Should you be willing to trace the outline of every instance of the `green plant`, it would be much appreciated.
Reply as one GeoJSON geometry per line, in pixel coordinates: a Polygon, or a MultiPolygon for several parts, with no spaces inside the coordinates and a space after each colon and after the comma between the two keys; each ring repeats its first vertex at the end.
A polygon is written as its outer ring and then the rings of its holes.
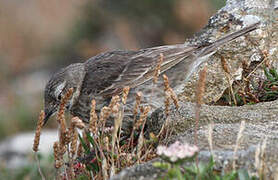
{"type": "Polygon", "coordinates": [[[278,74],[275,68],[269,68],[269,69],[265,67],[264,69],[264,73],[267,79],[264,81],[263,86],[264,91],[261,95],[261,98],[259,98],[263,101],[272,101],[278,98],[278,74]]]}
{"type": "Polygon", "coordinates": [[[196,157],[198,153],[198,148],[195,146],[190,146],[187,144],[182,144],[178,142],[169,146],[168,148],[164,147],[161,150],[161,147],[158,147],[158,152],[157,152],[164,161],[165,162],[156,162],[152,165],[155,167],[160,168],[166,171],[166,174],[159,179],[167,179],[190,180],[204,180],[202,179],[211,180],[255,180],[259,178],[254,177],[250,177],[246,169],[241,169],[223,174],[219,174],[218,172],[214,170],[215,162],[211,155],[209,162],[206,163],[201,161],[201,162],[196,163],[196,157]]]}

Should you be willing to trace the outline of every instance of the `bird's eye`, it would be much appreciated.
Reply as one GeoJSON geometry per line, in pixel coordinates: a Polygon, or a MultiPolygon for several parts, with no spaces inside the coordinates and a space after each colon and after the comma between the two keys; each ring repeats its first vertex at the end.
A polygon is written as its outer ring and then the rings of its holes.
{"type": "Polygon", "coordinates": [[[57,98],[59,99],[57,100],[61,100],[62,97],[60,93],[57,98]]]}

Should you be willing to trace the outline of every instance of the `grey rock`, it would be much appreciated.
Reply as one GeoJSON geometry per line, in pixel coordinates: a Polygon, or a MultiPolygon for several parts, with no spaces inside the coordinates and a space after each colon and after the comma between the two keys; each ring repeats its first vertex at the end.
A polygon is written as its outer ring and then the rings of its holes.
{"type": "MultiPolygon", "coordinates": [[[[195,38],[189,40],[190,43],[198,44],[202,42],[213,42],[216,37],[221,36],[223,28],[226,26],[228,30],[233,29],[237,29],[241,27],[241,25],[251,24],[259,20],[261,21],[261,28],[251,33],[244,37],[239,38],[233,42],[219,48],[217,53],[210,57],[210,59],[205,65],[208,67],[206,84],[206,90],[204,99],[205,103],[212,103],[217,101],[221,97],[223,93],[229,86],[229,81],[228,81],[221,64],[221,55],[227,61],[230,67],[231,74],[230,83],[236,80],[242,79],[241,75],[243,70],[242,62],[245,61],[249,65],[256,61],[262,61],[263,57],[263,51],[266,51],[269,55],[269,64],[271,64],[277,68],[278,66],[277,62],[278,54],[278,37],[277,10],[274,9],[275,5],[271,0],[233,0],[227,1],[227,5],[219,10],[217,14],[211,17],[206,27],[196,34],[195,38]]],[[[191,79],[183,85],[181,92],[179,95],[180,100],[193,102],[195,99],[195,87],[197,86],[198,76],[198,71],[193,74],[191,79]]],[[[259,77],[264,79],[263,70],[261,67],[254,72],[249,80],[251,81],[259,77]]],[[[199,68],[200,71],[203,68],[199,68]]]]}
{"type": "Polygon", "coordinates": [[[155,179],[159,177],[164,171],[160,169],[156,168],[152,165],[153,162],[162,161],[158,159],[155,159],[153,160],[142,164],[136,165],[132,167],[127,168],[116,175],[110,178],[110,180],[124,180],[128,179],[133,180],[142,180],[155,179]]]}
{"type": "MultiPolygon", "coordinates": [[[[258,164],[260,157],[255,155],[262,146],[263,141],[266,140],[265,154],[264,158],[266,178],[269,179],[277,177],[278,167],[278,154],[276,149],[278,148],[278,110],[278,101],[271,102],[261,103],[254,105],[248,105],[240,107],[211,106],[203,105],[201,111],[200,122],[200,126],[197,131],[197,136],[198,138],[197,145],[200,149],[199,157],[201,161],[208,161],[211,155],[208,142],[208,124],[210,123],[214,124],[212,133],[213,151],[214,158],[216,161],[216,168],[223,172],[232,170],[232,164],[234,159],[236,159],[236,167],[247,169],[251,175],[258,175],[258,164]],[[246,122],[246,124],[242,136],[243,138],[240,145],[235,157],[234,152],[236,144],[237,136],[239,132],[241,120],[246,122]]],[[[180,103],[181,108],[177,111],[174,107],[171,108],[171,112],[168,119],[170,131],[173,130],[173,136],[171,136],[168,143],[172,143],[178,140],[182,142],[186,142],[191,144],[195,144],[194,136],[195,112],[195,104],[187,102],[189,103],[180,103]]],[[[162,160],[158,159],[125,169],[111,179],[155,179],[164,174],[161,170],[153,167],[152,164],[155,161],[161,161],[162,160]]],[[[157,133],[166,119],[163,109],[159,109],[149,118],[148,131],[157,133]]]]}
{"type": "MultiPolygon", "coordinates": [[[[32,132],[26,132],[28,133],[24,133],[16,135],[5,140],[1,142],[0,143],[0,166],[2,166],[10,168],[15,168],[23,166],[27,164],[28,162],[28,154],[34,153],[32,149],[33,145],[34,135],[36,133],[32,132]]],[[[57,131],[49,130],[45,131],[42,131],[40,138],[40,142],[44,142],[39,144],[39,153],[46,155],[50,154],[52,151],[54,142],[58,140],[58,135],[57,131]]]]}
{"type": "MultiPolygon", "coordinates": [[[[202,105],[201,109],[199,125],[205,125],[209,123],[216,123],[227,124],[238,123],[242,121],[247,121],[245,122],[255,124],[264,123],[267,125],[271,124],[271,122],[275,122],[278,118],[278,101],[274,101],[270,102],[260,103],[253,105],[247,105],[238,107],[222,106],[216,106],[202,105]]],[[[176,111],[175,107],[171,107],[172,114],[171,112],[169,116],[168,120],[170,124],[173,128],[175,134],[179,134],[184,132],[186,130],[195,127],[195,104],[188,102],[186,103],[180,103],[180,109],[176,111]]],[[[152,115],[148,122],[148,131],[156,133],[159,131],[163,123],[166,119],[163,109],[157,109],[152,115]]]]}
{"type": "MultiPolygon", "coordinates": [[[[217,164],[216,168],[222,171],[231,170],[233,160],[236,159],[236,168],[246,168],[251,175],[258,175],[259,162],[262,160],[258,157],[259,149],[262,153],[262,145],[265,140],[266,144],[264,151],[265,155],[263,161],[265,165],[264,171],[265,175],[265,179],[273,179],[278,178],[278,101],[261,103],[254,105],[247,105],[240,107],[234,107],[202,105],[197,136],[198,138],[197,145],[200,149],[199,156],[200,160],[207,162],[211,154],[208,142],[208,124],[213,124],[212,140],[213,144],[213,154],[217,164]],[[246,122],[241,141],[235,157],[234,152],[241,121],[246,122]]],[[[262,22],[261,29],[251,33],[244,38],[240,38],[226,46],[219,48],[218,54],[215,54],[207,63],[208,69],[204,99],[205,103],[209,104],[217,101],[222,95],[229,85],[221,65],[220,57],[223,56],[227,61],[231,70],[231,83],[236,79],[241,79],[242,67],[242,60],[247,61],[248,66],[254,62],[263,60],[263,51],[268,52],[268,60],[274,67],[278,68],[278,48],[277,2],[270,0],[227,0],[227,4],[215,15],[211,18],[207,26],[193,38],[188,41],[188,43],[198,44],[202,42],[210,42],[214,41],[216,36],[221,34],[220,30],[225,25],[229,24],[228,28],[235,29],[240,28],[240,24],[248,24],[257,19],[262,22]]],[[[180,107],[177,111],[174,107],[171,107],[171,112],[168,118],[169,126],[174,133],[169,140],[171,144],[177,140],[194,144],[195,110],[195,104],[187,101],[195,102],[195,94],[198,78],[198,72],[195,72],[190,80],[184,84],[181,89],[177,90],[180,102],[180,107]]],[[[112,180],[123,179],[156,179],[164,173],[152,166],[153,161],[161,161],[159,158],[152,161],[124,169],[118,174],[111,178],[112,180]]],[[[147,123],[148,131],[158,133],[166,119],[163,108],[159,108],[150,116],[147,123]]],[[[264,78],[262,68],[258,68],[252,75],[250,80],[256,81],[256,78],[264,78]]]]}

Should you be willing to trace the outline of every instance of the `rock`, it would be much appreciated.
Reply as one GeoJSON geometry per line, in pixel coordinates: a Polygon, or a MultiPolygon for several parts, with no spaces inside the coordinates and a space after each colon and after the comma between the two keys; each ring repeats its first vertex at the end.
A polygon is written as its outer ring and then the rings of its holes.
{"type": "MultiPolygon", "coordinates": [[[[275,101],[237,107],[216,106],[202,105],[199,123],[199,127],[197,130],[197,145],[200,149],[199,157],[201,161],[207,161],[211,155],[208,142],[208,124],[214,124],[212,133],[213,151],[214,158],[216,161],[216,168],[222,171],[231,170],[233,161],[235,159],[237,168],[246,168],[251,175],[258,175],[260,167],[259,162],[265,162],[264,169],[265,179],[271,179],[278,178],[278,100],[275,101]],[[238,145],[238,150],[235,157],[234,153],[238,134],[242,120],[246,123],[242,135],[242,140],[238,145]],[[264,152],[264,158],[262,159],[259,152],[264,152]]],[[[222,35],[222,31],[238,29],[245,24],[249,24],[258,19],[261,21],[261,28],[220,48],[218,52],[207,63],[208,70],[204,98],[205,103],[210,104],[217,101],[222,95],[229,85],[220,61],[222,55],[228,63],[231,70],[231,75],[230,84],[236,79],[241,79],[242,72],[243,68],[242,61],[247,61],[248,66],[257,61],[266,61],[277,68],[278,48],[277,2],[270,0],[227,0],[226,6],[219,10],[217,14],[210,18],[208,25],[199,33],[193,38],[188,41],[188,43],[198,44],[206,42],[212,42],[217,37],[222,35]],[[269,54],[264,60],[263,53],[269,54]]],[[[169,126],[173,131],[173,136],[169,137],[172,143],[177,140],[194,144],[195,110],[195,104],[186,101],[195,101],[195,94],[196,84],[198,80],[198,72],[196,72],[189,81],[181,85],[179,89],[175,89],[178,94],[180,101],[180,110],[171,107],[171,112],[168,118],[169,126]]],[[[110,179],[114,180],[123,179],[155,179],[164,172],[152,166],[153,161],[162,161],[159,159],[155,159],[151,161],[125,169],[110,179]]],[[[147,122],[147,131],[150,132],[158,133],[166,119],[163,108],[159,108],[150,116],[147,122]]],[[[263,78],[262,68],[258,68],[253,74],[250,80],[256,82],[256,78],[263,78]]]]}
{"type": "MultiPolygon", "coordinates": [[[[201,161],[208,161],[211,155],[208,142],[208,124],[213,123],[212,139],[214,159],[216,160],[216,168],[221,171],[231,171],[233,160],[236,159],[236,168],[246,168],[251,175],[257,175],[259,166],[258,162],[263,161],[257,153],[262,147],[263,141],[267,141],[264,150],[264,158],[266,179],[277,177],[278,167],[278,156],[277,152],[278,146],[278,100],[271,102],[261,103],[254,105],[247,105],[240,107],[211,106],[203,105],[201,110],[200,123],[197,133],[198,140],[197,145],[200,149],[199,157],[201,161]],[[238,150],[235,159],[234,153],[241,120],[246,122],[242,135],[242,140],[238,146],[238,150]]],[[[177,111],[173,106],[171,109],[171,113],[168,119],[170,130],[173,130],[174,135],[170,137],[170,144],[178,140],[182,142],[186,142],[191,144],[195,144],[194,138],[195,110],[195,104],[189,103],[180,103],[181,108],[177,111]]],[[[153,161],[161,161],[159,158],[151,161],[125,169],[117,175],[112,178],[113,180],[124,179],[155,179],[164,172],[152,166],[153,161]]],[[[162,108],[153,113],[148,124],[148,131],[158,133],[163,123],[166,120],[162,108]]]]}
{"type": "Polygon", "coordinates": [[[159,159],[154,159],[154,160],[141,164],[130,167],[125,169],[116,175],[110,178],[110,180],[127,180],[125,179],[134,180],[145,180],[154,179],[158,178],[161,173],[163,173],[164,172],[160,169],[156,168],[152,165],[153,162],[160,161],[159,159]]]}
{"type": "MultiPolygon", "coordinates": [[[[264,123],[267,125],[278,120],[278,101],[273,101],[271,102],[260,103],[253,105],[248,105],[236,107],[224,106],[216,106],[202,105],[201,110],[199,124],[201,125],[205,125],[209,123],[213,123],[218,124],[218,123],[225,124],[239,123],[243,121],[254,124],[264,123]]],[[[168,118],[171,128],[172,127],[175,134],[180,134],[191,128],[195,127],[195,104],[188,102],[186,103],[180,102],[180,109],[176,110],[172,105],[171,112],[168,118]]],[[[156,133],[161,129],[162,125],[166,119],[163,109],[157,109],[151,116],[147,123],[148,131],[156,133]]]]}
{"type": "MultiPolygon", "coordinates": [[[[24,165],[29,162],[28,161],[28,154],[33,153],[32,147],[33,147],[34,134],[36,134],[33,132],[29,132],[20,134],[17,135],[9,138],[5,140],[0,143],[0,166],[3,165],[6,167],[11,168],[16,168],[24,165]]],[[[39,153],[40,153],[44,155],[49,155],[52,151],[54,142],[58,140],[58,136],[57,131],[51,130],[42,131],[42,133],[40,138],[40,142],[44,142],[39,144],[39,153]]]]}
{"type": "MultiPolygon", "coordinates": [[[[259,167],[259,161],[263,161],[265,163],[265,173],[269,176],[265,179],[270,179],[274,177],[274,173],[278,166],[278,155],[276,150],[278,147],[278,122],[273,121],[266,123],[246,123],[245,128],[242,134],[243,139],[239,145],[238,151],[236,154],[236,158],[234,157],[234,153],[238,134],[240,127],[240,123],[230,124],[215,124],[212,132],[213,152],[216,160],[218,164],[218,168],[223,172],[232,170],[232,163],[234,159],[236,159],[236,168],[242,168],[246,169],[253,175],[259,175],[257,174],[259,167]],[[263,160],[256,153],[262,146],[262,142],[266,139],[265,155],[263,160]]],[[[197,132],[198,138],[198,146],[201,150],[201,159],[205,160],[209,160],[210,153],[208,141],[208,126],[201,126],[197,132]]],[[[194,129],[190,129],[181,134],[174,138],[173,139],[194,144],[194,129]]]]}
{"type": "MultiPolygon", "coordinates": [[[[229,82],[232,84],[234,80],[238,80],[242,79],[243,65],[243,61],[248,64],[248,68],[253,63],[264,59],[263,51],[268,54],[267,63],[272,65],[278,69],[277,59],[278,57],[278,39],[277,8],[271,0],[232,0],[227,2],[226,6],[219,10],[217,14],[211,17],[206,27],[205,27],[193,38],[188,40],[190,44],[202,44],[206,42],[213,42],[216,38],[224,35],[226,31],[232,31],[240,29],[242,25],[251,24],[259,20],[261,23],[260,29],[254,31],[243,37],[241,37],[219,48],[218,51],[202,66],[206,65],[208,70],[206,84],[206,91],[204,97],[205,103],[209,104],[215,102],[217,102],[224,92],[229,86],[229,82]],[[226,60],[230,68],[230,80],[228,81],[221,64],[221,56],[226,60]]],[[[197,86],[198,76],[198,71],[192,75],[189,81],[183,84],[179,93],[180,100],[194,102],[195,98],[195,87],[197,86]]],[[[249,80],[258,81],[257,78],[264,78],[263,68],[261,67],[251,74],[253,75],[249,80]]]]}

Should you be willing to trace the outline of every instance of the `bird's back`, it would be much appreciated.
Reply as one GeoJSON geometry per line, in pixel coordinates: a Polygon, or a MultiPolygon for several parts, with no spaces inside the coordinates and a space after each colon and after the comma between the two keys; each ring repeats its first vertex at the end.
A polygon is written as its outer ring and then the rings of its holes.
{"type": "Polygon", "coordinates": [[[112,96],[120,94],[125,86],[130,86],[131,88],[127,103],[126,114],[130,114],[131,113],[135,98],[135,93],[141,91],[143,94],[142,104],[151,105],[154,109],[163,105],[163,82],[161,76],[158,80],[157,85],[154,86],[151,81],[153,74],[161,53],[164,55],[164,60],[161,67],[169,76],[171,81],[175,84],[187,78],[183,70],[188,67],[188,61],[180,62],[182,59],[187,57],[196,47],[190,47],[184,48],[184,45],[176,45],[174,46],[164,46],[153,48],[145,49],[138,51],[115,51],[103,53],[88,60],[84,64],[86,73],[83,80],[78,101],[74,105],[71,110],[73,115],[81,117],[85,121],[89,121],[90,104],[92,99],[95,99],[97,104],[96,108],[98,112],[104,106],[108,105],[112,96]],[[171,70],[175,65],[175,70],[171,70]],[[182,66],[176,66],[178,64],[182,66]]]}

